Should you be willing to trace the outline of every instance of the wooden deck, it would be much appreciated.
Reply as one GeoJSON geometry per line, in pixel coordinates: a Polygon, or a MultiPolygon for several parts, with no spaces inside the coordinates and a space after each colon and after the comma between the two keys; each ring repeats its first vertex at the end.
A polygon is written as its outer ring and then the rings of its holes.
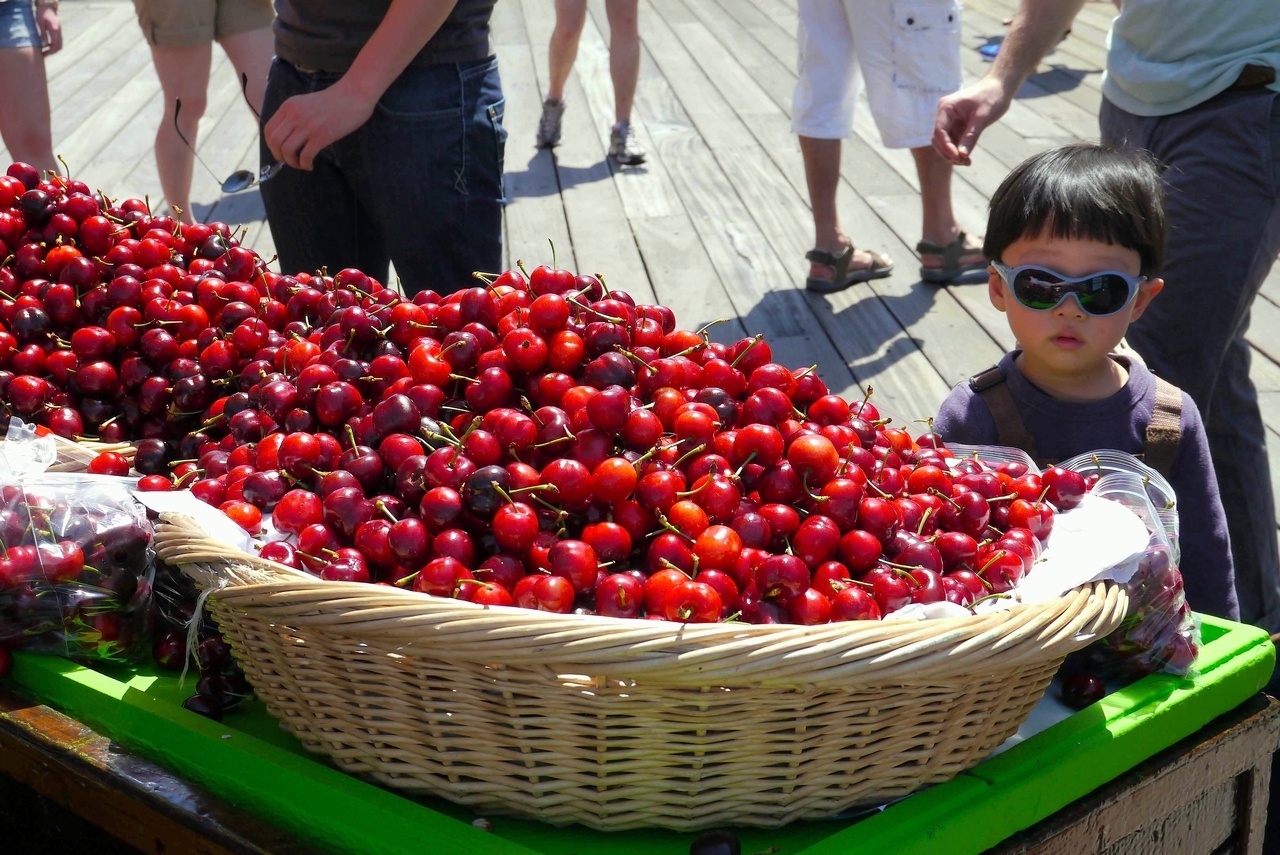
{"type": "MultiPolygon", "coordinates": [[[[793,365],[815,364],[832,389],[852,395],[871,384],[882,407],[905,419],[929,416],[953,384],[991,363],[1014,342],[1002,316],[988,304],[983,283],[936,288],[919,282],[913,248],[920,235],[917,184],[909,152],[884,149],[865,108],[844,151],[841,217],[857,244],[887,252],[898,262],[893,276],[823,298],[802,290],[812,229],[797,140],[788,125],[795,76],[795,0],[642,0],[640,18],[643,52],[634,123],[650,157],[645,166],[619,170],[605,156],[613,112],[603,0],[593,0],[574,75],[569,82],[564,142],[553,154],[534,148],[534,134],[547,77],[546,48],[553,21],[548,0],[500,0],[492,23],[507,98],[506,209],[505,242],[509,264],[521,259],[529,266],[550,261],[549,241],[554,241],[561,266],[603,274],[611,286],[673,306],[683,326],[695,328],[724,317],[712,334],[722,341],[762,331],[780,361],[793,365]]],[[[148,194],[154,206],[162,200],[149,146],[162,108],[159,86],[129,0],[63,0],[66,49],[49,60],[55,148],[78,176],[113,196],[148,194]]],[[[1115,8],[1109,0],[1091,0],[1077,17],[1071,36],[1050,55],[1004,119],[984,134],[971,168],[957,170],[952,193],[962,227],[981,234],[988,198],[1010,167],[1034,152],[1077,138],[1095,138],[1105,35],[1115,8]]],[[[226,58],[216,50],[209,109],[201,126],[199,154],[218,176],[256,163],[256,130],[226,58]]],[[[1253,311],[1254,374],[1270,429],[1280,432],[1280,269],[1272,275],[1253,311]]],[[[221,197],[214,177],[197,165],[194,199],[197,215],[245,225],[248,244],[270,258],[273,244],[257,191],[221,197]]],[[[964,13],[963,62],[967,78],[978,78],[987,67],[976,49],[1001,37],[1016,0],[970,0],[964,13]]],[[[1280,486],[1280,454],[1275,454],[1272,479],[1280,486]]]]}

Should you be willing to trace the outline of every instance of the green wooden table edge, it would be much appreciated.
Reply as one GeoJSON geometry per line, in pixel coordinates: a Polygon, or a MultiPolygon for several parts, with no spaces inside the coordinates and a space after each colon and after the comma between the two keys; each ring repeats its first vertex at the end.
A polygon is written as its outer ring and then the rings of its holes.
{"type": "MultiPolygon", "coordinates": [[[[227,723],[212,723],[149,691],[157,678],[141,676],[123,680],[53,657],[19,654],[12,681],[25,693],[75,717],[137,753],[170,768],[224,798],[275,822],[302,838],[336,852],[387,853],[413,851],[428,840],[443,851],[556,855],[606,845],[611,853],[687,852],[692,835],[656,830],[607,834],[577,827],[555,828],[534,822],[494,818],[495,834],[475,830],[469,823],[340,772],[326,763],[234,728],[234,714],[227,723]]],[[[777,846],[782,853],[825,855],[853,851],[977,853],[1036,822],[1190,734],[1257,692],[1269,679],[1276,651],[1265,631],[1205,616],[1199,674],[1184,680],[1161,675],[1148,676],[947,783],[932,787],[862,820],[798,823],[779,830],[740,829],[744,852],[777,846]]]]}
{"type": "Polygon", "coordinates": [[[1186,738],[1217,717],[1255,695],[1269,680],[1276,662],[1276,649],[1263,629],[1201,615],[1205,640],[1197,664],[1198,672],[1185,679],[1151,674],[950,781],[924,791],[804,851],[806,855],[832,855],[854,851],[961,855],[981,852],[1045,818],[1150,757],[1186,738]],[[956,786],[962,782],[979,782],[980,786],[956,786]]]}
{"type": "Polygon", "coordinates": [[[172,769],[232,803],[280,824],[298,837],[337,852],[400,853],[417,850],[427,834],[446,851],[521,855],[535,851],[498,838],[456,820],[428,810],[406,811],[406,801],[393,792],[372,786],[326,765],[288,751],[148,694],[145,688],[151,678],[141,677],[141,687],[55,657],[18,654],[13,677],[17,686],[41,702],[62,710],[140,755],[172,769]]]}

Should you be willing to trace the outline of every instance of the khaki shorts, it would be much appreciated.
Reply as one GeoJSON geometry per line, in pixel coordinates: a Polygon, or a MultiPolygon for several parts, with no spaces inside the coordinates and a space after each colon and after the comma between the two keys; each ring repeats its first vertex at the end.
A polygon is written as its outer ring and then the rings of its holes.
{"type": "Polygon", "coordinates": [[[792,130],[803,136],[822,139],[843,139],[853,134],[854,106],[864,88],[869,107],[884,145],[889,148],[914,148],[930,146],[939,98],[959,89],[961,83],[960,2],[952,0],[799,0],[798,61],[799,76],[793,93],[792,130]]]}
{"type": "Polygon", "coordinates": [[[133,0],[138,19],[146,41],[153,46],[166,47],[186,47],[204,44],[230,36],[271,26],[274,16],[270,0],[133,0]]]}

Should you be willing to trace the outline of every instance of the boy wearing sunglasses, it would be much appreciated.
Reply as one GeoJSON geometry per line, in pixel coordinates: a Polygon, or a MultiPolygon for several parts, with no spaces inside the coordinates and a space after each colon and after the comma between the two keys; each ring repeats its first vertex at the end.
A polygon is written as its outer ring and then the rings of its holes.
{"type": "Polygon", "coordinates": [[[1114,449],[1137,455],[1168,478],[1178,498],[1182,576],[1191,608],[1236,620],[1239,614],[1225,518],[1200,414],[1189,396],[1152,374],[1140,361],[1114,352],[1126,331],[1164,287],[1158,277],[1166,232],[1158,167],[1145,154],[1081,142],[1038,154],[1015,168],[992,197],[984,247],[990,265],[988,286],[991,303],[1006,316],[1018,346],[995,366],[958,385],[941,405],[933,429],[948,442],[1013,446],[1027,451],[1042,467],[1093,450],[1114,449]]]}

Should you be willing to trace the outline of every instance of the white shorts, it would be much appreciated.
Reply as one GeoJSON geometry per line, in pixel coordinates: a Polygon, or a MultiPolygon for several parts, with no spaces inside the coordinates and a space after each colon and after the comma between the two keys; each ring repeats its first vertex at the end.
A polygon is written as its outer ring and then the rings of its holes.
{"type": "Polygon", "coordinates": [[[939,98],[961,87],[959,0],[799,0],[799,77],[793,94],[792,129],[799,135],[824,139],[844,139],[852,134],[854,104],[865,82],[871,112],[886,148],[915,148],[930,145],[939,98]]]}

